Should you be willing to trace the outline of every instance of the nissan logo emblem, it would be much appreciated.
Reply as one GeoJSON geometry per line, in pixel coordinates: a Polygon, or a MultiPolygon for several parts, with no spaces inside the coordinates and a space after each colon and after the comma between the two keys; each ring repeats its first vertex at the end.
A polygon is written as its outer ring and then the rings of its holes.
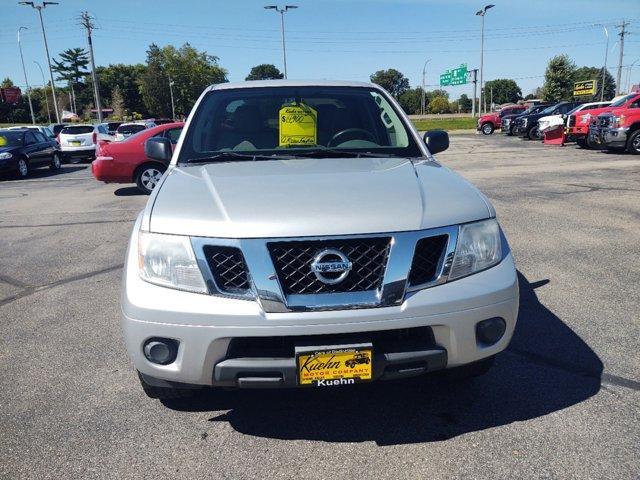
{"type": "Polygon", "coordinates": [[[334,249],[325,249],[316,254],[311,264],[311,270],[319,281],[325,284],[332,285],[342,282],[347,276],[352,268],[352,263],[341,251],[334,249]]]}

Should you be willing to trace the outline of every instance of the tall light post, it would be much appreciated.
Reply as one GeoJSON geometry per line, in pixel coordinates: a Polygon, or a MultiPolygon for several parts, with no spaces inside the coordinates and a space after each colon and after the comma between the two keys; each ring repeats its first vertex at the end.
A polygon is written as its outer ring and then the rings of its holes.
{"type": "Polygon", "coordinates": [[[484,21],[487,10],[494,7],[496,5],[490,4],[484,7],[483,9],[476,12],[476,16],[481,16],[481,46],[480,69],[480,92],[479,109],[482,109],[483,91],[484,86],[483,81],[483,67],[484,45],[484,21]]]}
{"type": "Polygon", "coordinates": [[[604,96],[605,84],[608,53],[609,38],[609,34],[607,29],[606,26],[602,25],[603,28],[606,36],[606,44],[604,62],[603,70],[602,75],[601,93],[600,100],[602,103],[604,96]]]}
{"type": "Polygon", "coordinates": [[[176,116],[175,115],[175,108],[174,103],[173,88],[174,83],[169,75],[167,75],[169,80],[169,85],[171,102],[172,114],[172,120],[176,121],[175,120],[176,116]]]}
{"type": "Polygon", "coordinates": [[[286,5],[281,8],[275,5],[270,5],[263,8],[270,10],[274,10],[280,14],[281,18],[281,29],[282,47],[284,70],[284,78],[287,79],[287,70],[286,53],[285,34],[284,17],[284,13],[291,9],[295,9],[299,6],[291,5],[286,5]]]}
{"type": "Polygon", "coordinates": [[[26,31],[27,27],[22,26],[18,28],[17,36],[19,49],[24,77],[27,90],[27,94],[30,111],[31,114],[32,124],[35,125],[35,119],[30,92],[30,88],[27,77],[24,61],[23,54],[21,46],[20,35],[21,30],[25,29],[26,31]]]}
{"type": "Polygon", "coordinates": [[[627,93],[630,93],[631,85],[631,74],[632,70],[636,64],[640,61],[640,57],[632,63],[627,67],[627,78],[626,82],[627,88],[626,87],[627,93]]]}
{"type": "Polygon", "coordinates": [[[422,92],[421,109],[421,113],[423,116],[426,112],[426,67],[428,63],[429,63],[431,59],[427,59],[424,64],[422,71],[422,92]]]}
{"type": "Polygon", "coordinates": [[[58,2],[43,1],[41,5],[37,5],[32,1],[22,1],[18,4],[30,6],[38,11],[45,47],[45,51],[49,68],[54,107],[56,115],[57,123],[60,123],[60,116],[58,106],[56,99],[55,89],[53,75],[51,65],[51,61],[47,42],[45,29],[42,16],[42,9],[46,8],[47,5],[57,5],[58,2]]]}
{"type": "Polygon", "coordinates": [[[51,117],[48,99],[48,96],[46,86],[46,81],[44,75],[43,70],[40,64],[36,61],[34,61],[34,62],[38,67],[41,73],[43,85],[43,91],[45,98],[48,120],[49,124],[51,124],[51,117]]]}

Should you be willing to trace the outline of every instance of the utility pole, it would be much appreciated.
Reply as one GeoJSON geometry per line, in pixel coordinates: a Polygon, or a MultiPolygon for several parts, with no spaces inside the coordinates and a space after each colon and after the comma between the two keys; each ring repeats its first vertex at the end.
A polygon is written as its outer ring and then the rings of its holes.
{"type": "Polygon", "coordinates": [[[606,74],[608,55],[609,35],[608,30],[606,26],[602,25],[604,29],[606,37],[606,43],[605,52],[604,65],[602,73],[602,79],[601,90],[600,101],[603,102],[604,96],[605,84],[606,78],[606,74]]]}
{"type": "Polygon", "coordinates": [[[431,59],[427,59],[424,64],[422,72],[422,90],[421,109],[421,113],[423,116],[426,112],[426,67],[428,63],[429,63],[431,59]]]}
{"type": "Polygon", "coordinates": [[[616,82],[616,95],[619,95],[621,91],[621,85],[620,87],[621,80],[622,68],[624,52],[624,43],[625,35],[630,33],[626,31],[626,28],[630,23],[624,20],[623,19],[621,25],[616,26],[621,29],[619,34],[620,40],[619,62],[617,71],[616,82]]]}
{"type": "Polygon", "coordinates": [[[477,90],[477,79],[478,69],[474,69],[471,71],[473,75],[473,94],[472,113],[472,117],[476,118],[476,112],[477,90]]]}
{"type": "Polygon", "coordinates": [[[48,120],[49,124],[51,124],[51,117],[48,99],[48,97],[46,85],[46,81],[44,75],[43,70],[40,64],[36,61],[34,61],[34,62],[38,67],[41,72],[43,85],[43,91],[45,98],[48,120]]]}
{"type": "Polygon", "coordinates": [[[30,92],[30,88],[27,77],[21,45],[20,38],[20,31],[23,29],[27,30],[27,27],[20,26],[18,30],[17,35],[18,39],[18,43],[21,60],[24,76],[27,92],[28,101],[32,120],[32,124],[35,125],[35,119],[30,92]]]}
{"type": "MultiPolygon", "coordinates": [[[[481,16],[481,47],[480,70],[480,108],[482,108],[482,101],[484,96],[483,91],[483,67],[484,45],[484,21],[487,10],[494,7],[496,5],[490,4],[484,7],[483,9],[476,12],[476,16],[481,16]]],[[[485,101],[486,104],[486,98],[485,101]]]]}
{"type": "Polygon", "coordinates": [[[94,56],[91,33],[94,27],[93,19],[87,11],[84,11],[80,16],[80,23],[87,31],[87,38],[88,42],[92,77],[94,89],[94,100],[96,107],[99,124],[103,122],[101,103],[99,93],[99,88],[97,76],[95,70],[94,56]]]}
{"type": "Polygon", "coordinates": [[[49,69],[53,99],[54,107],[56,115],[57,123],[60,123],[61,119],[57,102],[56,97],[53,75],[51,66],[51,62],[46,35],[45,29],[42,16],[42,10],[48,5],[57,5],[59,2],[44,1],[41,5],[37,5],[32,1],[22,1],[18,4],[30,6],[38,11],[44,42],[45,50],[49,69]]]}
{"type": "Polygon", "coordinates": [[[285,5],[282,9],[275,5],[270,5],[263,8],[270,10],[269,9],[277,11],[281,16],[281,29],[282,47],[284,70],[284,78],[287,79],[287,68],[286,55],[285,34],[284,13],[291,9],[297,9],[299,6],[291,5],[285,5]]]}

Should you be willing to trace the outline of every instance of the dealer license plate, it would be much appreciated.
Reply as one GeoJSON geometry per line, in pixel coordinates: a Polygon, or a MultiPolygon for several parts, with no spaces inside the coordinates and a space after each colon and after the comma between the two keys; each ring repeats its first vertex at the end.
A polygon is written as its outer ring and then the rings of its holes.
{"type": "Polygon", "coordinates": [[[325,347],[318,349],[308,348],[296,349],[298,384],[303,385],[328,386],[352,384],[372,380],[373,349],[369,343],[363,346],[325,347]]]}

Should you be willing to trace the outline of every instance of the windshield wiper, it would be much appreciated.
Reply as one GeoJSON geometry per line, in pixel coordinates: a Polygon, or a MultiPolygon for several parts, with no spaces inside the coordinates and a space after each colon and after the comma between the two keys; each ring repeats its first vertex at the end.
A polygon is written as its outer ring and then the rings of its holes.
{"type": "Polygon", "coordinates": [[[226,151],[224,152],[220,152],[210,156],[188,159],[183,163],[201,163],[218,162],[241,161],[273,160],[279,160],[292,159],[297,157],[290,155],[284,155],[274,154],[270,155],[266,154],[244,154],[231,151],[226,151]]]}

